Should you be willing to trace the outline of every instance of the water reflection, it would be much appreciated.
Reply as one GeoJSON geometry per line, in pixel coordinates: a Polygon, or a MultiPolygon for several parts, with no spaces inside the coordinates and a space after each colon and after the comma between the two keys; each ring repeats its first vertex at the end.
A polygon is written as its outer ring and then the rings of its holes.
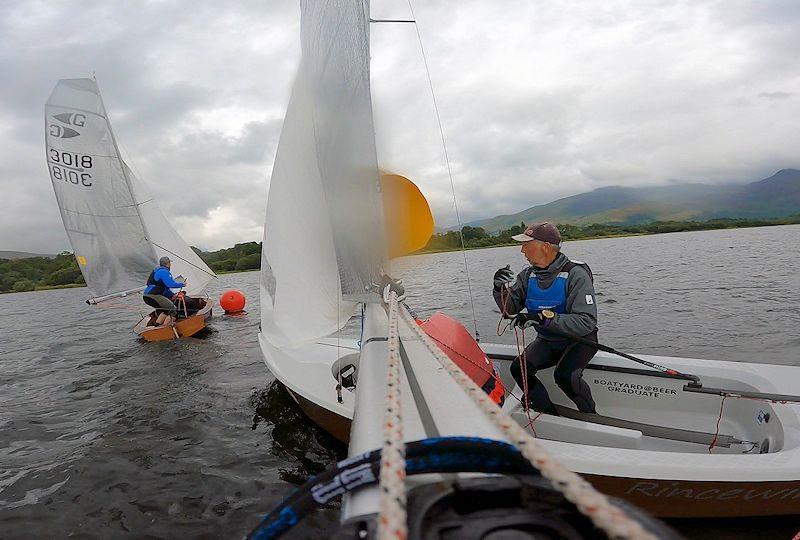
{"type": "Polygon", "coordinates": [[[283,467],[279,469],[281,479],[296,485],[302,484],[311,476],[320,473],[331,464],[346,457],[346,446],[317,426],[306,417],[282,385],[276,381],[266,388],[252,392],[248,401],[249,405],[254,411],[252,429],[255,430],[263,421],[271,426],[271,452],[277,456],[288,459],[293,466],[289,468],[283,467]]]}

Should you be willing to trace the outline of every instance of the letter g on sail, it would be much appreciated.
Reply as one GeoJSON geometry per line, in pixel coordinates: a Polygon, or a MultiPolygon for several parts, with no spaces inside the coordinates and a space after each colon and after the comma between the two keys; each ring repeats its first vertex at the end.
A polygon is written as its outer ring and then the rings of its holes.
{"type": "MultiPolygon", "coordinates": [[[[86,115],[81,113],[62,113],[51,116],[52,118],[64,124],[79,127],[85,126],[86,120],[86,115]]],[[[70,127],[66,127],[52,122],[49,126],[49,135],[60,138],[72,138],[80,135],[80,132],[70,127]]]]}

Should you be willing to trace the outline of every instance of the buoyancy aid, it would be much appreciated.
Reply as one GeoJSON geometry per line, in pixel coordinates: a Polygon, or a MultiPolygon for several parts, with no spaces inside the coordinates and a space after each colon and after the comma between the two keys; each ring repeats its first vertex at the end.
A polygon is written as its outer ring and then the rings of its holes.
{"type": "Polygon", "coordinates": [[[574,267],[579,266],[583,267],[587,272],[593,281],[592,272],[586,263],[579,261],[567,261],[548,288],[542,288],[539,284],[535,272],[531,271],[528,281],[527,293],[525,303],[525,307],[529,313],[536,313],[546,309],[562,314],[566,312],[566,304],[568,293],[567,288],[569,273],[574,267]]]}
{"type": "Polygon", "coordinates": [[[165,292],[169,290],[165,283],[161,279],[155,280],[155,272],[162,266],[159,266],[152,271],[149,275],[144,293],[145,294],[168,296],[165,292]]]}
{"type": "Polygon", "coordinates": [[[484,390],[495,403],[502,406],[505,396],[505,388],[493,364],[464,326],[457,321],[441,313],[436,313],[427,320],[416,319],[417,323],[427,335],[433,339],[442,351],[478,385],[484,390]]]}

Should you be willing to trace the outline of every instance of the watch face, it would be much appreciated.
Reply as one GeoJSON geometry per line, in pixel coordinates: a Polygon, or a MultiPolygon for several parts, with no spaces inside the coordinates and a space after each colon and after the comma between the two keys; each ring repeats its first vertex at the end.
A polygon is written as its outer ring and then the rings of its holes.
{"type": "Polygon", "coordinates": [[[553,318],[555,314],[553,311],[549,310],[543,310],[542,313],[543,316],[547,318],[553,318]]]}

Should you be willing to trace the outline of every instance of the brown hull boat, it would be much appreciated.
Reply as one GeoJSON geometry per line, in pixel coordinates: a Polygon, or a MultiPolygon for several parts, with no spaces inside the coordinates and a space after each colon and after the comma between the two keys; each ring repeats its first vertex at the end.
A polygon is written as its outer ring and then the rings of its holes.
{"type": "Polygon", "coordinates": [[[133,330],[137,335],[149,342],[161,341],[189,337],[194,335],[206,327],[207,320],[212,316],[213,303],[207,298],[197,298],[196,301],[202,302],[202,306],[195,312],[190,312],[185,318],[178,318],[173,324],[159,325],[156,324],[157,313],[154,311],[144,317],[135,326],[133,330]]]}
{"type": "MultiPolygon", "coordinates": [[[[683,518],[734,517],[795,514],[800,512],[800,481],[790,481],[755,482],[749,481],[683,481],[584,474],[584,478],[601,491],[609,495],[626,500],[655,516],[665,518],[683,518]]],[[[351,420],[316,404],[287,388],[291,396],[309,418],[327,432],[344,443],[349,443],[351,420]]]]}
{"type": "MultiPolygon", "coordinates": [[[[800,454],[800,415],[797,396],[789,395],[797,383],[795,366],[649,356],[644,357],[696,375],[708,385],[694,392],[681,380],[670,379],[654,371],[635,368],[610,354],[599,352],[584,372],[602,414],[586,415],[570,408],[568,399],[555,385],[552,374],[546,370],[541,379],[556,403],[560,416],[543,415],[535,420],[536,433],[541,445],[605,493],[628,501],[656,516],[668,518],[716,518],[754,516],[800,516],[800,469],[797,465],[800,454]],[[649,388],[651,393],[641,396],[612,390],[649,388]],[[730,393],[719,416],[723,398],[715,393],[720,387],[730,393]]],[[[292,349],[289,354],[270,346],[263,334],[258,337],[268,368],[309,418],[340,441],[350,442],[356,391],[365,374],[357,341],[343,338],[327,339],[292,349]],[[336,394],[336,383],[343,384],[343,392],[336,394]]],[[[481,347],[494,362],[506,389],[516,388],[508,367],[516,347],[482,342],[481,347]]],[[[528,420],[517,401],[507,399],[504,408],[520,423],[528,420]]],[[[432,375],[416,378],[418,384],[427,384],[432,375]]],[[[431,395],[449,397],[430,385],[431,395]]]]}

